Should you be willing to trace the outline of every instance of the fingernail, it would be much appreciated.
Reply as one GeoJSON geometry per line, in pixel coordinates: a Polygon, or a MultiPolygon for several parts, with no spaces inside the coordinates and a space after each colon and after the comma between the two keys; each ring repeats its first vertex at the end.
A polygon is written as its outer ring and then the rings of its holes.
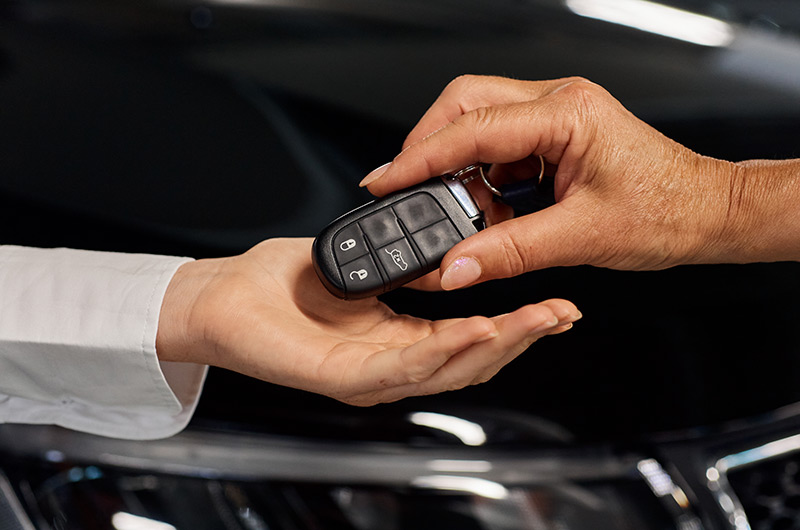
{"type": "Polygon", "coordinates": [[[572,315],[570,315],[566,320],[565,318],[565,323],[571,323],[575,322],[583,317],[582,313],[580,311],[576,311],[576,313],[572,315]]]}
{"type": "Polygon", "coordinates": [[[375,169],[365,176],[359,184],[359,187],[364,187],[375,181],[381,177],[386,171],[391,164],[391,161],[375,169]]]}
{"type": "Polygon", "coordinates": [[[554,316],[549,320],[544,322],[532,329],[530,333],[538,333],[549,330],[556,327],[559,323],[558,318],[554,316]]]}
{"type": "Polygon", "coordinates": [[[489,340],[490,340],[499,336],[499,331],[495,329],[478,338],[475,342],[476,344],[482,342],[489,340]]]}
{"type": "Polygon", "coordinates": [[[451,290],[463,287],[471,284],[480,278],[482,271],[480,264],[476,259],[468,257],[459,257],[446,269],[441,278],[441,287],[445,290],[451,290]]]}

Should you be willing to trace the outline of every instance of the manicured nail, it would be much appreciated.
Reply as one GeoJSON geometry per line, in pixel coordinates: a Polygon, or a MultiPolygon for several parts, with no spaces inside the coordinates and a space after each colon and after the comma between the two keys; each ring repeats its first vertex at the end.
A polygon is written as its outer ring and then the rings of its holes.
{"type": "Polygon", "coordinates": [[[544,322],[534,328],[530,333],[540,333],[549,330],[558,326],[559,321],[557,317],[553,316],[550,320],[544,322]]]}
{"type": "Polygon", "coordinates": [[[495,329],[494,331],[489,332],[475,340],[475,344],[489,340],[490,340],[499,336],[499,331],[495,329]]]}
{"type": "Polygon", "coordinates": [[[364,178],[359,184],[359,187],[364,187],[380,178],[387,170],[391,163],[391,161],[375,169],[368,174],[364,178]]]}
{"type": "Polygon", "coordinates": [[[580,311],[575,311],[577,312],[569,314],[560,321],[562,325],[570,324],[575,322],[581,319],[583,315],[580,311]]]}
{"type": "Polygon", "coordinates": [[[441,287],[445,290],[451,290],[463,287],[471,284],[480,278],[482,271],[480,264],[476,259],[468,257],[459,257],[446,269],[441,278],[441,287]]]}

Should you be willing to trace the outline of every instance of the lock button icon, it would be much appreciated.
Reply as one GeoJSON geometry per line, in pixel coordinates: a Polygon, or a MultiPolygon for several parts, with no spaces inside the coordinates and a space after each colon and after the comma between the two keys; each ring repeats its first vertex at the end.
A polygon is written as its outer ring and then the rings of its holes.
{"type": "MultiPolygon", "coordinates": [[[[336,260],[339,265],[343,265],[354,261],[368,253],[368,249],[361,231],[358,225],[354,225],[339,232],[336,236],[333,242],[333,249],[336,260]]],[[[365,267],[356,267],[360,269],[365,267]]]]}

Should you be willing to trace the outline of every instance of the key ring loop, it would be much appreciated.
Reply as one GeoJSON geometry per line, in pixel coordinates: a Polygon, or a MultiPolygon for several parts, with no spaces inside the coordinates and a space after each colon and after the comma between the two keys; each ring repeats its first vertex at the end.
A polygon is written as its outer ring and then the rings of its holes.
{"type": "MultiPolygon", "coordinates": [[[[483,169],[483,165],[479,164],[472,164],[456,172],[453,176],[458,179],[464,184],[466,184],[479,176],[486,188],[490,190],[494,195],[500,197],[502,196],[502,192],[493,185],[488,179],[483,169]],[[470,174],[476,171],[479,173],[477,174],[470,174]]],[[[540,172],[538,178],[538,182],[541,183],[544,177],[545,165],[543,155],[538,155],[540,163],[540,172]]]]}

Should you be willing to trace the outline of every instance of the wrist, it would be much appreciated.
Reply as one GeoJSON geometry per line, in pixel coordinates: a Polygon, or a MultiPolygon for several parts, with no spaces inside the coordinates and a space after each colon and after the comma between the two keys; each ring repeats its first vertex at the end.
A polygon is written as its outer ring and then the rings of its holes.
{"type": "Polygon", "coordinates": [[[800,259],[800,160],[771,161],[767,160],[751,160],[732,164],[727,209],[718,240],[715,262],[730,263],[774,262],[800,259]]]}
{"type": "Polygon", "coordinates": [[[159,360],[177,362],[192,362],[208,364],[204,351],[207,346],[203,338],[202,294],[217,274],[216,260],[199,260],[182,264],[174,274],[167,288],[162,302],[156,339],[156,350],[159,360]]]}

